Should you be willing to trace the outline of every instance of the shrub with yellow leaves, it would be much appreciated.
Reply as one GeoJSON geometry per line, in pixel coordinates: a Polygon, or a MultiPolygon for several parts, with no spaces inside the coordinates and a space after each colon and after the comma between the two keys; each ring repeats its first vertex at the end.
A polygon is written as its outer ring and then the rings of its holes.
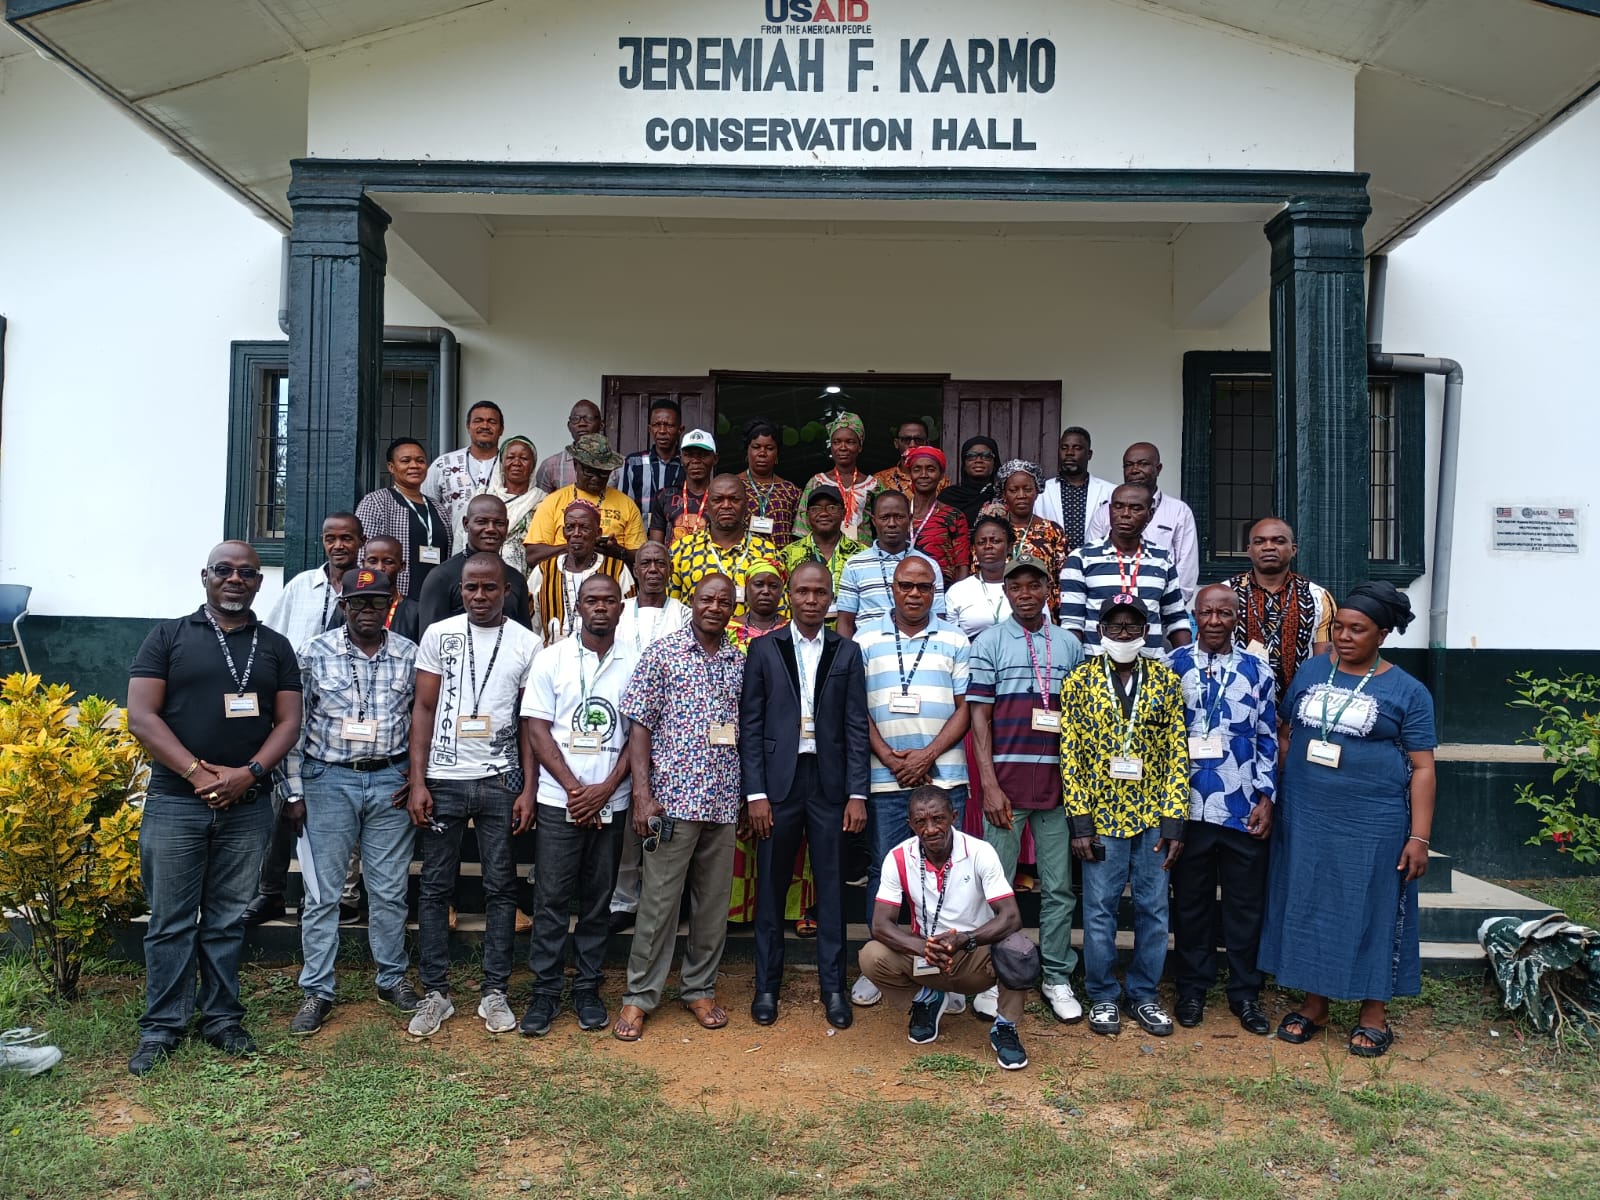
{"type": "Polygon", "coordinates": [[[33,962],[58,997],[76,998],[85,953],[118,922],[134,915],[142,906],[138,844],[143,799],[150,771],[142,748],[126,727],[125,718],[110,701],[90,696],[74,707],[72,690],[64,684],[44,686],[38,675],[12,674],[0,684],[0,920],[27,926],[33,962]]]}

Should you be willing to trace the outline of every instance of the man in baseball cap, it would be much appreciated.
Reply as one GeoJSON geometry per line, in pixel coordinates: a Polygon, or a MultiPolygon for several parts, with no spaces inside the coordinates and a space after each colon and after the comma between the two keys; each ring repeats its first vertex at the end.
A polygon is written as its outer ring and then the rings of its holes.
{"type": "Polygon", "coordinates": [[[682,470],[681,481],[654,493],[647,522],[649,539],[671,546],[685,536],[705,527],[709,483],[718,460],[715,438],[705,429],[693,429],[683,436],[680,443],[682,470]]]}
{"type": "MultiPolygon", "coordinates": [[[[866,545],[843,534],[844,500],[838,488],[829,483],[811,488],[806,503],[809,533],[793,541],[781,551],[780,556],[786,573],[790,575],[799,564],[806,561],[817,561],[827,566],[832,576],[835,595],[844,565],[850,558],[866,549],[866,545]]],[[[830,608],[827,623],[830,629],[835,626],[837,608],[830,608]]]]}

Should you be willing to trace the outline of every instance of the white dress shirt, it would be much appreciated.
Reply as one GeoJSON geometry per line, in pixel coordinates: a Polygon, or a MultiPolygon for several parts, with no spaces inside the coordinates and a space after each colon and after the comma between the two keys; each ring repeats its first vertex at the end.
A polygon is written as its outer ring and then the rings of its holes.
{"type": "MultiPolygon", "coordinates": [[[[802,720],[815,717],[814,706],[815,692],[819,685],[818,672],[824,645],[824,627],[819,627],[816,637],[808,639],[803,635],[798,625],[791,622],[791,635],[795,650],[799,683],[798,687],[802,720]]],[[[803,736],[799,739],[798,754],[817,754],[816,738],[803,736]]]]}
{"type": "Polygon", "coordinates": [[[265,624],[285,637],[297,653],[313,638],[326,631],[337,611],[338,594],[334,590],[325,563],[296,575],[284,587],[263,620],[265,624]]]}

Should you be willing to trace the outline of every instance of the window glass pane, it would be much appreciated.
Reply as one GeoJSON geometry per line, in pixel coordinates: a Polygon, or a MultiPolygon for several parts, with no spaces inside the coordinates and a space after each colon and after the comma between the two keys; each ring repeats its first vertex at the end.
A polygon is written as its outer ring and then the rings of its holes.
{"type": "Polygon", "coordinates": [[[1224,376],[1213,376],[1211,424],[1212,437],[1211,520],[1212,532],[1211,556],[1217,558],[1244,557],[1248,528],[1252,520],[1271,511],[1259,509],[1258,498],[1264,492],[1270,499],[1273,483],[1274,412],[1270,377],[1250,375],[1224,376]]]}
{"type": "Polygon", "coordinates": [[[1399,451],[1397,415],[1395,409],[1395,391],[1392,380],[1371,380],[1369,384],[1371,455],[1370,460],[1370,533],[1369,556],[1372,562],[1394,563],[1399,561],[1398,490],[1399,451]]]}
{"type": "Polygon", "coordinates": [[[259,376],[252,446],[253,483],[249,535],[252,541],[282,539],[284,534],[288,375],[286,370],[264,370],[259,376]]]}
{"type": "MultiPolygon", "coordinates": [[[[943,385],[922,383],[849,383],[836,393],[825,393],[823,383],[777,379],[718,381],[716,393],[719,470],[741,471],[745,464],[742,431],[749,421],[759,416],[777,426],[781,440],[777,474],[802,486],[815,474],[832,468],[824,425],[834,412],[848,410],[860,416],[868,429],[858,468],[871,473],[894,465],[897,457],[891,442],[900,423],[913,419],[927,423],[933,445],[940,444],[943,407],[943,385]]],[[[1011,456],[1010,439],[997,436],[1004,458],[1011,456]]],[[[959,464],[951,464],[950,477],[958,475],[959,464]]]]}

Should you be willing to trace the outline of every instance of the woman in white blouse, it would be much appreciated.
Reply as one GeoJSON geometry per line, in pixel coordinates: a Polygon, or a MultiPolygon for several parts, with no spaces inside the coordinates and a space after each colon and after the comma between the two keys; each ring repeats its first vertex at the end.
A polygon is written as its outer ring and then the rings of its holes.
{"type": "Polygon", "coordinates": [[[947,619],[960,627],[969,640],[974,640],[984,630],[1006,619],[1011,612],[1003,590],[1003,572],[1009,558],[1015,535],[1010,522],[1002,515],[981,515],[971,531],[971,543],[978,570],[946,589],[945,603],[947,619]]]}

